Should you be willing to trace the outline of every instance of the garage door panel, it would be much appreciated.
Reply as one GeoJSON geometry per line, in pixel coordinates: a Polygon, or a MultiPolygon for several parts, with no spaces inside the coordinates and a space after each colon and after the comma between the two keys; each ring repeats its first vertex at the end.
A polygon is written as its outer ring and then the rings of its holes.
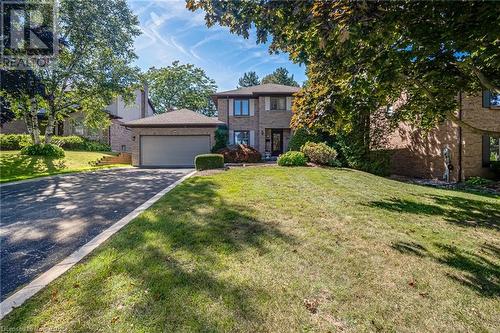
{"type": "Polygon", "coordinates": [[[202,154],[210,152],[210,136],[141,136],[141,165],[146,166],[190,166],[194,165],[194,159],[196,155],[202,154]]]}

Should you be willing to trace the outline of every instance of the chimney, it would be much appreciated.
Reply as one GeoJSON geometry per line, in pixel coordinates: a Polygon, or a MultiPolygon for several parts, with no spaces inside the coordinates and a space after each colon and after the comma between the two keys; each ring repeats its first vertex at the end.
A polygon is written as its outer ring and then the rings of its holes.
{"type": "Polygon", "coordinates": [[[148,90],[147,83],[144,83],[143,87],[141,90],[141,118],[145,118],[147,114],[148,100],[148,90]]]}

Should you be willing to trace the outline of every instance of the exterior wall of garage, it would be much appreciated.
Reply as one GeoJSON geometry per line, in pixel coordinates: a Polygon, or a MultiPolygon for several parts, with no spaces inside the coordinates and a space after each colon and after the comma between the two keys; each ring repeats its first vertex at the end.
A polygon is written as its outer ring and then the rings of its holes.
{"type": "Polygon", "coordinates": [[[160,136],[164,135],[171,136],[207,135],[210,137],[210,145],[212,148],[215,143],[215,127],[133,127],[132,130],[132,166],[140,166],[140,136],[147,136],[156,135],[160,136]]]}

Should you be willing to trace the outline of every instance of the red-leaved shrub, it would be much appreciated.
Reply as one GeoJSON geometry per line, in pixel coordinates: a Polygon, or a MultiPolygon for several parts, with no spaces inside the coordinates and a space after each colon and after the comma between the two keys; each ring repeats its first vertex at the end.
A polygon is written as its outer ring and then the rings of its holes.
{"type": "Polygon", "coordinates": [[[233,145],[221,149],[216,152],[219,154],[223,154],[225,163],[253,163],[260,162],[262,158],[261,153],[254,148],[250,146],[241,144],[233,145]]]}

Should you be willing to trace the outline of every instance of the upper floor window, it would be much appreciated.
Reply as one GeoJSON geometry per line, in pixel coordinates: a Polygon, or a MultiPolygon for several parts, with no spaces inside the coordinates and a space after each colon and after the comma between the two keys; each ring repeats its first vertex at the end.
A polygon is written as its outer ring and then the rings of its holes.
{"type": "Polygon", "coordinates": [[[250,135],[249,131],[234,131],[234,143],[236,144],[240,144],[249,145],[250,143],[250,135]]]}
{"type": "Polygon", "coordinates": [[[488,108],[500,108],[500,94],[497,94],[490,91],[483,91],[483,107],[488,108]]]}
{"type": "Polygon", "coordinates": [[[250,115],[249,108],[249,100],[247,99],[235,99],[234,102],[234,115],[237,116],[248,116],[250,115]]]}
{"type": "Polygon", "coordinates": [[[270,109],[273,110],[286,110],[286,97],[271,97],[270,100],[270,109]]]}

